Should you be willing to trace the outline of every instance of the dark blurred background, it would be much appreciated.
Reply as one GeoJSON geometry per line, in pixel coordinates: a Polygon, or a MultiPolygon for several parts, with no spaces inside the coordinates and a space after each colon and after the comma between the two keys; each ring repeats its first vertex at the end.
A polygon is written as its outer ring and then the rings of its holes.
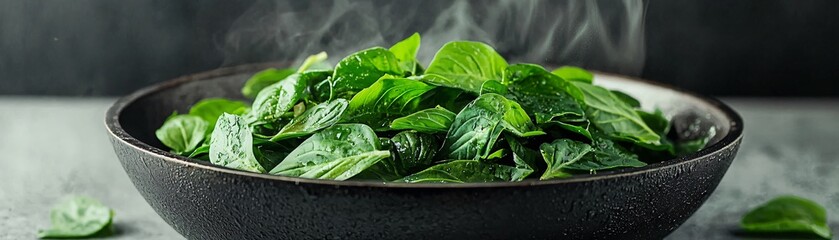
{"type": "Polygon", "coordinates": [[[486,1],[449,1],[307,1],[213,0],[191,1],[156,0],[41,0],[37,1],[0,1],[0,95],[116,96],[125,94],[143,86],[182,75],[236,64],[298,58],[322,46],[335,58],[345,49],[394,42],[416,31],[424,34],[423,44],[431,40],[426,32],[444,34],[448,37],[469,37],[489,41],[508,58],[556,64],[577,64],[592,68],[638,76],[717,96],[754,96],[837,97],[839,93],[834,86],[839,72],[839,0],[704,0],[595,1],[595,6],[557,1],[520,4],[507,1],[497,4],[486,1]],[[575,42],[570,31],[548,31],[544,28],[589,30],[591,19],[607,26],[596,33],[626,40],[604,44],[620,48],[603,52],[600,45],[591,41],[575,42]],[[569,52],[557,45],[584,50],[569,52]],[[644,27],[632,26],[633,21],[641,23],[644,27]],[[610,62],[617,55],[622,59],[610,62]],[[632,30],[642,35],[633,36],[632,30]]]}

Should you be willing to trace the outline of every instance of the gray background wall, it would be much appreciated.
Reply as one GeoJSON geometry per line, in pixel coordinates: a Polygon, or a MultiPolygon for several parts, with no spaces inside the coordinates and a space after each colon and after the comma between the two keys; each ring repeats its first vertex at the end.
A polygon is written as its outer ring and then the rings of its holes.
{"type": "MultiPolygon", "coordinates": [[[[279,50],[255,46],[230,52],[228,35],[232,25],[243,25],[240,16],[264,5],[270,11],[293,11],[330,5],[332,1],[276,1],[282,4],[256,0],[225,1],[219,0],[185,1],[161,0],[73,0],[10,0],[0,2],[0,95],[34,95],[107,96],[122,95],[143,86],[185,74],[234,64],[275,60],[279,50]]],[[[713,95],[784,96],[839,96],[834,84],[839,73],[839,1],[831,0],[649,0],[646,4],[645,32],[646,60],[640,72],[642,77],[713,95]]],[[[387,14],[413,20],[404,28],[413,32],[428,28],[435,20],[426,11],[436,11],[450,5],[451,1],[398,1],[398,6],[382,10],[375,7],[392,1],[374,1],[369,3],[369,12],[363,11],[357,14],[387,14]]],[[[382,41],[391,42],[406,36],[407,32],[381,32],[382,41]]],[[[542,7],[526,15],[550,16],[556,8],[542,7]]],[[[528,46],[508,46],[502,50],[505,55],[515,55],[528,46]]],[[[483,1],[472,1],[476,14],[487,13],[479,7],[483,1]]],[[[527,39],[538,39],[543,32],[529,31],[527,39]]],[[[610,1],[601,1],[601,7],[607,15],[610,1]]],[[[562,63],[563,59],[546,57],[544,61],[562,63]]],[[[349,25],[344,31],[350,31],[359,25],[349,25]]]]}

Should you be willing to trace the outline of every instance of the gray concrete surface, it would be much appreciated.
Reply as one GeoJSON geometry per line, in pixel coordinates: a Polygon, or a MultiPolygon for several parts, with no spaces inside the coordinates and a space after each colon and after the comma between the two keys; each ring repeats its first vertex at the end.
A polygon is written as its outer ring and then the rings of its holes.
{"type": "MultiPolygon", "coordinates": [[[[0,97],[0,239],[34,239],[37,229],[47,227],[49,207],[67,194],[83,194],[99,199],[116,210],[115,223],[119,233],[111,239],[183,239],[156,215],[134,188],[118,163],[107,139],[103,123],[104,110],[114,99],[0,97]]],[[[839,100],[802,100],[726,99],[730,104],[742,114],[746,121],[746,136],[739,155],[720,185],[704,206],[667,239],[746,239],[732,233],[744,211],[779,194],[794,194],[810,198],[825,205],[828,209],[833,231],[839,231],[839,173],[839,100]]]]}

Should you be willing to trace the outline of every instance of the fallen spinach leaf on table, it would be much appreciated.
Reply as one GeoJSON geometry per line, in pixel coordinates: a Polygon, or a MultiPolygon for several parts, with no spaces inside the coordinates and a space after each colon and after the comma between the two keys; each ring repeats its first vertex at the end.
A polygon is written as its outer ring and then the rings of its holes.
{"type": "Polygon", "coordinates": [[[564,66],[550,72],[540,65],[524,63],[509,64],[493,47],[481,42],[456,41],[443,44],[425,69],[417,58],[421,43],[420,35],[416,33],[388,47],[373,47],[349,54],[338,62],[333,69],[325,69],[326,52],[312,55],[296,69],[270,69],[256,73],[243,85],[242,94],[254,100],[249,105],[237,100],[209,98],[196,103],[187,114],[171,116],[155,133],[162,143],[174,153],[193,158],[209,160],[212,164],[253,172],[304,178],[409,182],[452,182],[516,181],[560,178],[622,168],[635,168],[701,150],[714,136],[713,122],[699,116],[685,116],[688,121],[669,120],[661,111],[649,112],[641,109],[642,102],[626,93],[597,86],[594,75],[580,67],[564,66]]]}
{"type": "Polygon", "coordinates": [[[51,227],[47,229],[38,231],[38,238],[81,238],[107,236],[111,231],[114,212],[113,210],[105,206],[97,200],[82,196],[72,196],[65,199],[53,207],[50,213],[50,217],[51,227]]]}
{"type": "Polygon", "coordinates": [[[811,233],[826,239],[832,238],[832,234],[827,223],[827,214],[825,208],[814,201],[794,196],[780,196],[761,205],[749,212],[742,218],[740,226],[744,231],[755,233],[811,233]]]}

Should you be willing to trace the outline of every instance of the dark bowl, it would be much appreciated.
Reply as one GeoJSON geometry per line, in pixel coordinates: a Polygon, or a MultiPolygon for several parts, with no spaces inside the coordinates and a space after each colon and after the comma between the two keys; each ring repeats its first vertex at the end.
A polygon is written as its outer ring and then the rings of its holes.
{"type": "Polygon", "coordinates": [[[715,126],[717,135],[705,149],[690,155],[640,168],[619,170],[558,180],[459,184],[419,184],[318,180],[250,173],[226,168],[172,154],[163,149],[153,133],[173,111],[186,112],[190,105],[205,97],[243,98],[238,90],[253,72],[275,65],[259,64],[220,69],[183,77],[142,89],[117,101],[106,113],[106,124],[117,156],[134,185],[155,211],[178,232],[189,239],[657,239],[665,237],[693,214],[715,189],[735,156],[742,138],[743,122],[739,115],[720,101],[653,83],[610,74],[597,74],[595,82],[634,95],[648,108],[659,107],[669,116],[685,113],[694,113],[707,118],[707,122],[715,126]]]}

